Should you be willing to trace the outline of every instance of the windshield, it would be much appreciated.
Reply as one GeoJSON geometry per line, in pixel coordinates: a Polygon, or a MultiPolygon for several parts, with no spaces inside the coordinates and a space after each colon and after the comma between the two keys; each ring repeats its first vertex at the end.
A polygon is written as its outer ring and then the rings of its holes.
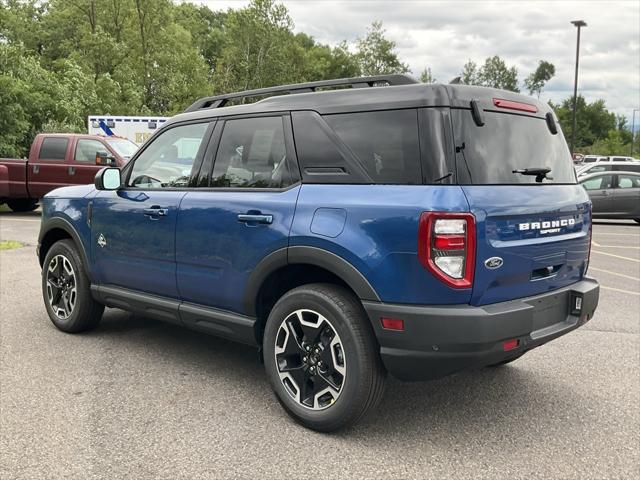
{"type": "Polygon", "coordinates": [[[112,140],[108,140],[110,145],[112,146],[121,157],[128,159],[132,157],[139,147],[131,141],[127,139],[116,139],[112,140]]]}
{"type": "Polygon", "coordinates": [[[458,183],[463,184],[535,184],[540,177],[533,174],[514,173],[513,170],[540,169],[550,169],[548,175],[542,179],[542,184],[556,183],[565,184],[576,184],[576,178],[570,153],[560,129],[556,135],[551,133],[545,119],[521,115],[491,112],[487,111],[483,112],[484,126],[478,127],[474,121],[470,110],[454,109],[452,114],[455,136],[458,183]]]}

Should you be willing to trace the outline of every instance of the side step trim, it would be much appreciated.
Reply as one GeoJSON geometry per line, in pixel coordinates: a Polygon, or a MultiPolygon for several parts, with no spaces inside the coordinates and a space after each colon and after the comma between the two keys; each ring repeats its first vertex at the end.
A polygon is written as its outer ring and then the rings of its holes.
{"type": "Polygon", "coordinates": [[[193,304],[124,288],[104,285],[91,285],[91,293],[95,300],[109,307],[118,308],[163,321],[254,346],[257,345],[254,328],[256,319],[231,312],[202,305],[193,304]]]}

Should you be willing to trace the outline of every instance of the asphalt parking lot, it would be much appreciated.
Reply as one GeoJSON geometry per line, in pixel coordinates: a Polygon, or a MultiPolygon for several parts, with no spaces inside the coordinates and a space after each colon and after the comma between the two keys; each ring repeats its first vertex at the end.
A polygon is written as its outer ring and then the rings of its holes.
{"type": "Polygon", "coordinates": [[[40,216],[0,212],[0,240],[19,240],[25,247],[0,252],[0,479],[27,478],[315,478],[536,478],[571,479],[638,478],[640,471],[640,225],[630,221],[595,223],[590,272],[602,285],[600,305],[593,320],[580,329],[530,353],[509,366],[466,373],[429,383],[404,383],[391,379],[380,410],[353,429],[328,436],[311,432],[290,421],[270,391],[254,349],[115,310],[107,310],[99,329],[84,335],[67,335],[52,326],[42,305],[39,268],[34,254],[40,216]]]}

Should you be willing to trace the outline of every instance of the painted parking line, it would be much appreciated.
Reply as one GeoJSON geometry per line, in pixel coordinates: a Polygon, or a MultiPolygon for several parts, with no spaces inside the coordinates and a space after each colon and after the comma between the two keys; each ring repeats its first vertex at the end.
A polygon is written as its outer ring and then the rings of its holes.
{"type": "Polygon", "coordinates": [[[618,236],[636,236],[640,237],[640,233],[616,233],[600,232],[594,231],[593,234],[596,235],[618,236]]]}
{"type": "Polygon", "coordinates": [[[594,242],[593,241],[593,245],[604,248],[614,248],[633,249],[640,249],[640,246],[636,246],[616,245],[607,245],[597,244],[594,242]]]}
{"type": "Polygon", "coordinates": [[[589,271],[593,270],[596,271],[606,273],[612,275],[617,276],[628,279],[638,281],[640,281],[640,278],[635,277],[604,269],[597,268],[592,266],[589,266],[589,271]]]}
{"type": "Polygon", "coordinates": [[[640,296],[640,293],[632,291],[610,287],[602,285],[600,285],[600,288],[607,290],[616,291],[616,292],[628,294],[636,296],[640,296]]]}
{"type": "Polygon", "coordinates": [[[604,252],[596,250],[591,250],[591,253],[595,253],[604,255],[629,261],[640,263],[640,260],[638,259],[622,256],[606,252],[604,252]]]}
{"type": "Polygon", "coordinates": [[[0,217],[0,221],[5,221],[3,220],[9,221],[28,222],[39,222],[42,220],[38,219],[24,219],[12,218],[8,218],[0,217]]]}

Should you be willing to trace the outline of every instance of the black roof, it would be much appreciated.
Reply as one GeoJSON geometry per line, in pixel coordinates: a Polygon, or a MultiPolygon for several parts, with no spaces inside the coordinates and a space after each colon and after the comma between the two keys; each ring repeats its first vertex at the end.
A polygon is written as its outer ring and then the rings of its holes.
{"type": "MultiPolygon", "coordinates": [[[[300,91],[300,87],[308,84],[285,86],[204,98],[197,101],[184,113],[174,116],[167,124],[179,121],[261,113],[271,113],[300,110],[312,110],[322,114],[423,107],[439,107],[470,108],[470,101],[475,100],[483,110],[497,110],[493,103],[493,98],[497,98],[534,105],[538,108],[537,117],[543,117],[548,112],[552,111],[549,106],[533,97],[523,95],[508,91],[483,87],[454,84],[401,83],[390,86],[375,86],[375,79],[380,77],[368,77],[374,79],[373,85],[368,88],[347,88],[272,96],[250,104],[216,107],[216,100],[243,97],[258,96],[264,91],[287,92],[300,91]]],[[[361,79],[342,79],[346,84],[361,79]]],[[[514,111],[510,113],[527,114],[514,111]]],[[[314,82],[310,85],[322,83],[314,82]]]]}

